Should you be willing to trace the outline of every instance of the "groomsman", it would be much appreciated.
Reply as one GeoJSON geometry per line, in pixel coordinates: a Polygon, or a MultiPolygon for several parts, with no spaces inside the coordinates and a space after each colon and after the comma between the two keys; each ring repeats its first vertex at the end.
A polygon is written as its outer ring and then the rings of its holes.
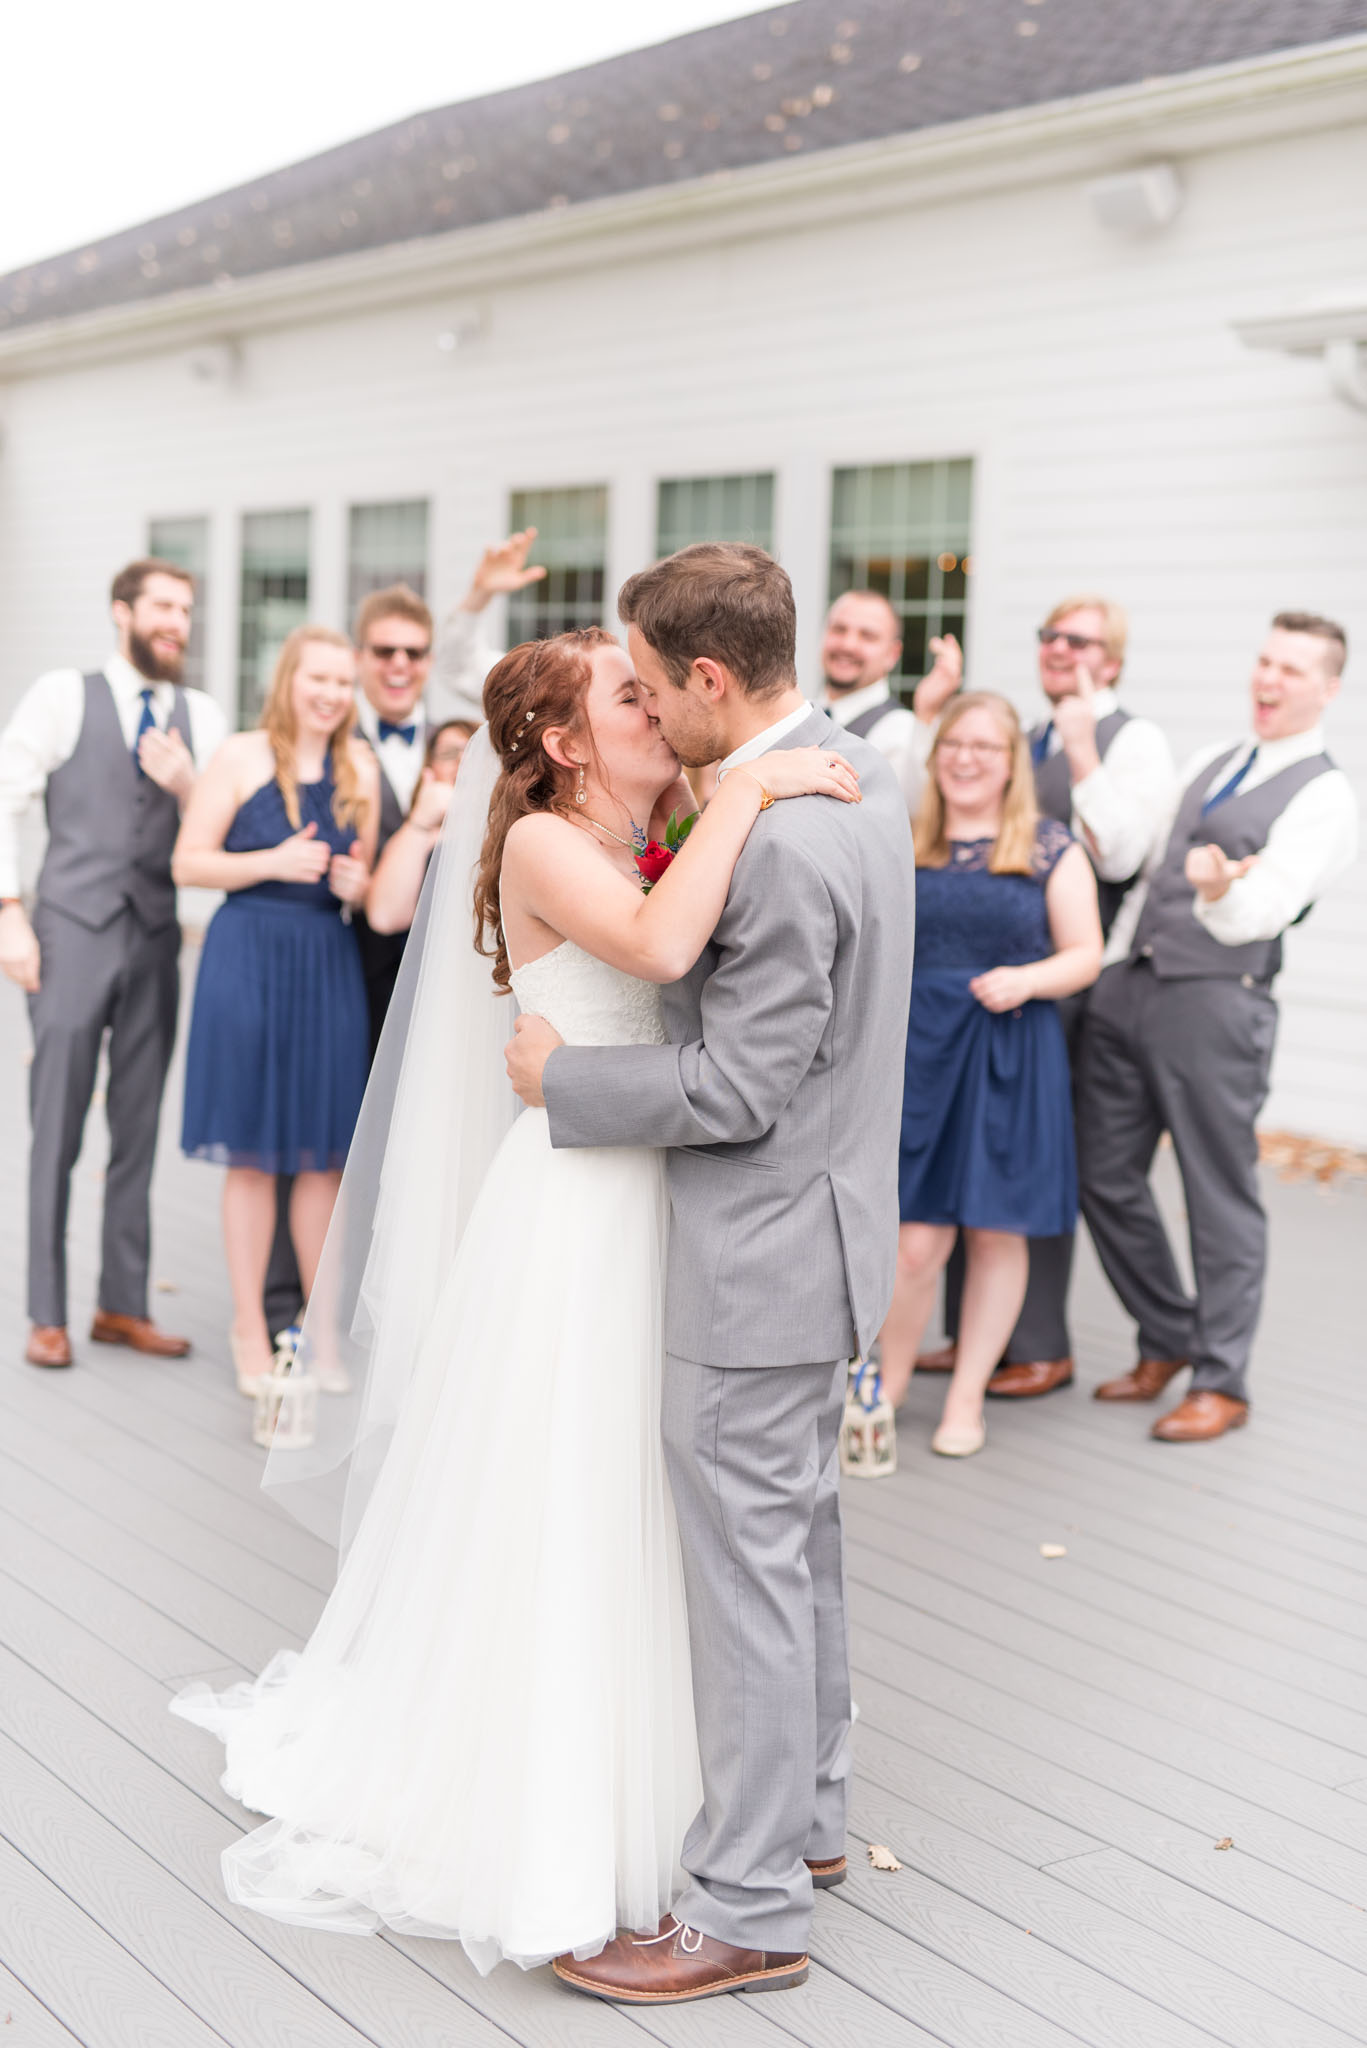
{"type": "MultiPolygon", "coordinates": [[[[1176,772],[1167,739],[1155,722],[1129,714],[1119,703],[1118,687],[1126,652],[1128,623],[1124,609],[1108,598],[1086,594],[1058,602],[1038,630],[1038,676],[1047,708],[1028,733],[1040,811],[1069,826],[1086,850],[1096,873],[1103,932],[1108,933],[1157,835],[1171,814],[1176,772]]],[[[986,1389],[994,1397],[1031,1398],[1072,1383],[1074,1368],[1067,1310],[1075,1236],[1031,1239],[1028,1291],[1003,1362],[986,1389]]],[[[1058,1009],[1074,1064],[1091,990],[1059,1002],[1058,1009]]],[[[956,1269],[947,1274],[946,1321],[956,1326],[962,1259],[956,1250],[956,1269]]],[[[952,1346],[917,1364],[942,1369],[953,1362],[952,1346]]]]}
{"type": "Polygon", "coordinates": [[[837,725],[872,744],[890,762],[912,814],[918,806],[925,769],[941,711],[962,683],[963,659],[959,643],[951,633],[929,641],[935,665],[916,687],[911,710],[894,694],[893,681],[902,653],[900,620],[891,602],[879,592],[852,589],[835,600],[826,616],[821,651],[823,687],[818,704],[837,725]]]}
{"type": "Polygon", "coordinates": [[[30,1079],[28,1310],[31,1326],[25,1357],[37,1367],[69,1367],[66,1243],[70,1183],[93,1093],[102,1043],[108,1032],[107,1116],[111,1149],[105,1181],[101,1273],[91,1339],[162,1357],[183,1357],[190,1343],[159,1330],[148,1316],[149,1194],[161,1102],[176,1030],[180,938],[170,864],[183,802],[225,732],[225,718],[211,698],[181,686],[194,594],[192,578],[172,562],[142,558],[119,571],[110,590],[117,649],[96,672],[61,669],[41,676],[22,697],[0,739],[0,969],[28,995],[34,1050],[30,1079]],[[20,897],[18,823],[28,803],[42,794],[49,836],[31,925],[20,897]]]}
{"type": "Polygon", "coordinates": [[[1096,983],[1083,1037],[1079,1076],[1079,1165],[1082,1208],[1107,1277],[1138,1326],[1139,1361],[1130,1372],[1094,1390],[1103,1401],[1152,1401],[1186,1364],[1193,1369],[1187,1396],[1153,1426],[1152,1435],[1167,1443],[1212,1440],[1248,1419],[1247,1366],[1261,1304],[1267,1224],[1258,1189],[1256,1121],[1266,1094],[1278,1015],[1271,987],[1282,960],[1282,934],[1351,863],[1357,847],[1357,814],[1350,784],[1325,751],[1321,720],[1338,690],[1347,645],[1341,627],[1316,615],[1286,612],[1274,618],[1253,669],[1251,732],[1198,753],[1182,772],[1181,792],[1144,884],[1128,901],[1112,935],[1113,960],[1096,983]],[[1185,1292],[1147,1177],[1163,1130],[1171,1134],[1184,1189],[1196,1286],[1194,1299],[1185,1292]]]}

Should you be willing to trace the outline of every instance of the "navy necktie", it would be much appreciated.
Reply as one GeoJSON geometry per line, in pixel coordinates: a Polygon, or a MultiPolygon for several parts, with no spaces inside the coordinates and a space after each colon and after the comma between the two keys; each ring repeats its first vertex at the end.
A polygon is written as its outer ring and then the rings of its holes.
{"type": "Polygon", "coordinates": [[[389,737],[397,736],[410,746],[417,735],[417,724],[413,723],[404,725],[396,724],[381,719],[378,724],[378,734],[381,744],[389,737]]]}
{"type": "Polygon", "coordinates": [[[1241,765],[1229,779],[1203,801],[1200,813],[1204,817],[1221,804],[1238,790],[1256,762],[1258,750],[1255,744],[1241,765]]]}
{"type": "Polygon", "coordinates": [[[1051,738],[1054,728],[1051,718],[1031,742],[1031,752],[1034,765],[1039,766],[1048,758],[1051,738]]]}
{"type": "Polygon", "coordinates": [[[135,734],[131,752],[134,765],[140,774],[145,774],[139,759],[139,745],[144,734],[158,728],[153,709],[153,690],[149,687],[144,687],[140,693],[142,708],[141,717],[135,734]]]}

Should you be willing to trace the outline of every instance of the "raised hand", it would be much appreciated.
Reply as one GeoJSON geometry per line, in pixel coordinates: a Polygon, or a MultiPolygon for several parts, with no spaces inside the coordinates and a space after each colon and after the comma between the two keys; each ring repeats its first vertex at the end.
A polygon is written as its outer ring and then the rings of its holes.
{"type": "Polygon", "coordinates": [[[1250,855],[1232,862],[1221,847],[1213,843],[1193,848],[1188,852],[1185,863],[1185,877],[1203,901],[1214,902],[1224,897],[1233,883],[1251,870],[1256,864],[1258,855],[1250,855]]]}
{"type": "Polygon", "coordinates": [[[939,719],[949,701],[961,686],[963,678],[963,653],[957,638],[951,633],[930,639],[929,650],[934,658],[933,666],[917,685],[913,695],[913,709],[916,717],[925,724],[932,725],[939,719]]]}
{"type": "Polygon", "coordinates": [[[357,905],[364,901],[369,879],[369,869],[364,859],[360,840],[354,840],[347,854],[333,854],[327,869],[329,890],[344,904],[357,905]]]}
{"type": "Polygon", "coordinates": [[[37,994],[40,986],[41,955],[39,943],[21,903],[13,902],[0,907],[0,971],[28,994],[37,994]]]}
{"type": "Polygon", "coordinates": [[[507,539],[486,547],[476,568],[460,609],[481,611],[495,596],[519,591],[537,581],[544,579],[548,572],[545,566],[527,567],[527,556],[537,536],[537,529],[533,526],[510,535],[507,539]]]}
{"type": "Polygon", "coordinates": [[[162,731],[154,727],[142,735],[138,748],[139,764],[150,779],[183,803],[188,796],[196,777],[194,760],[180,733],[174,730],[162,731]]]}
{"type": "Polygon", "coordinates": [[[311,821],[299,831],[289,836],[272,850],[273,858],[271,870],[272,879],[286,882],[310,884],[318,882],[327,873],[333,856],[328,842],[317,839],[317,825],[311,821]]]}
{"type": "Polygon", "coordinates": [[[795,749],[775,749],[730,772],[751,774],[774,799],[821,794],[856,803],[861,801],[858,773],[844,757],[830,750],[811,747],[795,749]]]}
{"type": "Polygon", "coordinates": [[[423,769],[418,789],[407,822],[416,830],[431,834],[439,831],[445,819],[453,791],[453,785],[436,778],[431,768],[423,769]]]}

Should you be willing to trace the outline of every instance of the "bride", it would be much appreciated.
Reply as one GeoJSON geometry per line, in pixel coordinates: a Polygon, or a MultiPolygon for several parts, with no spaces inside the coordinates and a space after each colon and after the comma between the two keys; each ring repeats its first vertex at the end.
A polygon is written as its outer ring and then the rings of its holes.
{"type": "Polygon", "coordinates": [[[344,1560],[336,1586],[303,1654],[280,1652],[260,1678],[216,1697],[201,1683],[172,1706],[226,1743],[225,1789],[268,1821],[223,1854],[229,1896],[276,1918],[348,1932],[397,1931],[458,1938],[478,1968],[594,1954],[621,1928],[655,1928],[678,1888],[678,1850],[700,1798],[680,1564],[658,1435],[665,1196],[660,1152],[551,1149],[544,1110],[519,1115],[500,1062],[511,1019],[495,988],[546,1017],[569,1043],[662,1043],[657,985],[685,974],[721,915],[736,860],[766,800],[810,793],[856,799],[854,772],[815,749],[775,751],[728,773],[676,861],[648,891],[635,858],[643,828],[660,838],[671,809],[695,808],[675,756],[647,714],[628,657],[608,633],[591,628],[513,649],[487,678],[485,728],[470,744],[382,1046],[305,1329],[305,1348],[349,1365],[359,1393],[329,1404],[316,1452],[272,1452],[266,1478],[317,1528],[345,1471],[344,1560]]]}

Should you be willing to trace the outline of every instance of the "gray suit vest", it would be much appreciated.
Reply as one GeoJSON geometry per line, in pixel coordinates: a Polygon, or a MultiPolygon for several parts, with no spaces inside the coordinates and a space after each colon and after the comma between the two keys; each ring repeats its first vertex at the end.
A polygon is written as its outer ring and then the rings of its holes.
{"type": "MultiPolygon", "coordinates": [[[[1042,813],[1065,825],[1071,826],[1072,810],[1071,779],[1066,755],[1061,749],[1035,764],[1034,775],[1037,802],[1042,813]]],[[[1097,876],[1098,897],[1103,935],[1108,934],[1126,894],[1137,878],[1137,873],[1122,881],[1112,883],[1097,876]]],[[[1095,735],[1098,754],[1103,761],[1116,736],[1131,715],[1118,708],[1098,721],[1095,735]]],[[[1028,736],[1032,747],[1044,730],[1044,721],[1033,727],[1028,736]]]]}
{"type": "Polygon", "coordinates": [[[1153,873],[1131,947],[1130,960],[1147,959],[1160,979],[1231,978],[1269,986],[1282,965],[1281,937],[1240,946],[1223,945],[1208,933],[1193,915],[1194,891],[1184,875],[1186,856],[1193,847],[1215,843],[1234,861],[1262,851],[1273,824],[1299,790],[1335,766],[1324,752],[1296,763],[1249,790],[1238,790],[1203,817],[1202,802],[1213,782],[1216,786],[1240,749],[1236,745],[1200,773],[1184,792],[1162,862],[1153,873]]]}
{"type": "MultiPolygon", "coordinates": [[[[49,841],[37,888],[37,904],[56,910],[94,932],[106,928],[127,906],[150,935],[176,924],[176,892],[171,876],[171,858],[181,819],[177,799],[137,769],[125,739],[112,690],[102,671],[84,676],[85,706],[80,734],[73,754],[47,780],[46,807],[49,841]]],[[[169,725],[190,747],[191,733],[185,692],[177,686],[169,725]]]]}

